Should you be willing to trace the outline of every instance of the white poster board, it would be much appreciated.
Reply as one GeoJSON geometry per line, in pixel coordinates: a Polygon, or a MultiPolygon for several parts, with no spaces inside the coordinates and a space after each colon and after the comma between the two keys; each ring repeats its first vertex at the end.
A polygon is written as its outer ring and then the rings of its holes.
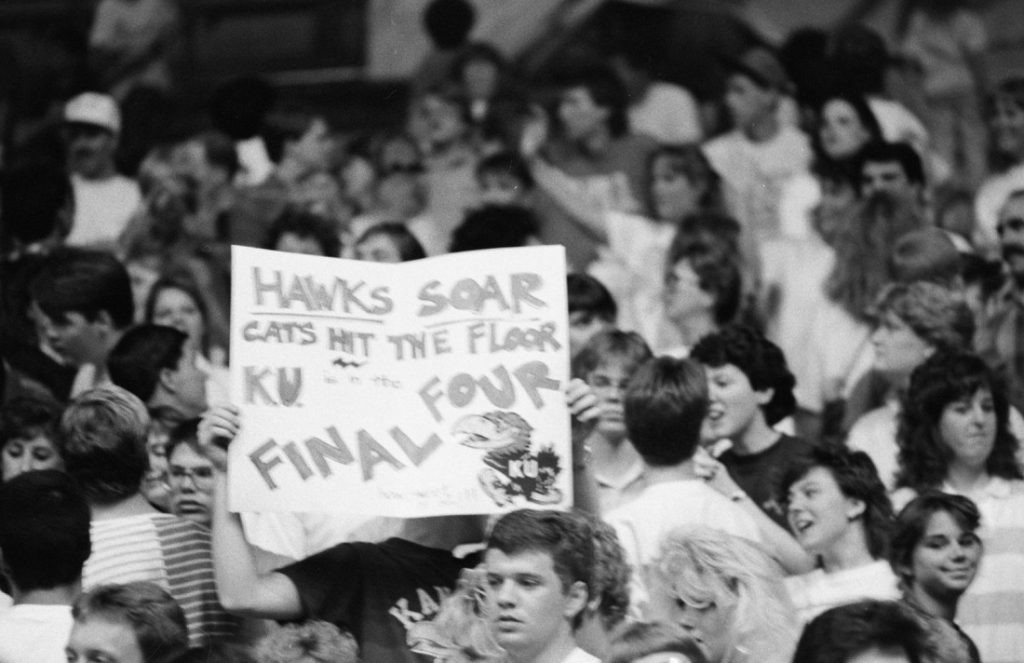
{"type": "Polygon", "coordinates": [[[405,517],[501,512],[517,508],[565,508],[572,503],[570,423],[563,390],[568,378],[567,305],[564,250],[556,245],[455,254],[395,265],[232,247],[231,387],[242,414],[242,431],[230,448],[229,501],[234,511],[340,512],[405,517]]]}

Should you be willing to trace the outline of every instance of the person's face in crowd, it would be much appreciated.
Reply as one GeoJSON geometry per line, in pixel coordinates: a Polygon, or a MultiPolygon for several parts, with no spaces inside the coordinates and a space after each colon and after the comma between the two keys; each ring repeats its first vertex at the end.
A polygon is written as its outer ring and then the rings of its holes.
{"type": "Polygon", "coordinates": [[[845,534],[852,521],[859,518],[866,507],[862,501],[844,495],[831,471],[823,467],[815,467],[789,488],[787,518],[791,530],[803,548],[812,554],[820,554],[832,548],[845,534]]]}
{"type": "Polygon", "coordinates": [[[748,76],[740,73],[734,73],[728,77],[725,98],[725,104],[736,127],[742,129],[748,127],[754,122],[774,112],[777,101],[778,94],[773,90],[763,87],[748,76]]]}
{"type": "Polygon", "coordinates": [[[968,398],[964,398],[947,404],[942,413],[939,423],[939,437],[943,444],[950,452],[954,461],[971,468],[984,467],[994,447],[997,428],[997,419],[992,395],[988,388],[981,388],[968,398]]]}
{"type": "Polygon", "coordinates": [[[0,479],[5,482],[20,474],[30,471],[52,469],[63,469],[64,463],[51,439],[41,433],[29,438],[10,438],[0,451],[0,479]]]}
{"type": "Polygon", "coordinates": [[[504,171],[489,171],[481,174],[480,181],[480,201],[484,204],[497,204],[501,205],[514,204],[520,204],[524,199],[526,192],[526,187],[515,175],[504,171]]]}
{"type": "Polygon", "coordinates": [[[606,362],[601,364],[586,376],[586,381],[597,398],[601,413],[595,429],[606,438],[613,441],[623,440],[626,435],[623,398],[630,377],[635,366],[630,366],[621,358],[609,358],[606,362]]]}
{"type": "Polygon", "coordinates": [[[549,553],[535,550],[526,550],[508,555],[496,549],[487,549],[484,560],[488,584],[492,592],[496,607],[492,630],[497,642],[517,660],[531,660],[559,637],[560,633],[569,633],[569,625],[573,619],[586,606],[587,592],[583,583],[578,582],[565,589],[555,570],[553,558],[549,553]]]}
{"type": "Polygon", "coordinates": [[[999,234],[1002,256],[1011,274],[1018,284],[1024,284],[1024,195],[1013,195],[1004,205],[999,212],[997,230],[999,234]]]}
{"type": "Polygon", "coordinates": [[[602,130],[606,127],[611,112],[609,108],[598,105],[587,88],[582,86],[565,89],[561,94],[558,113],[566,138],[573,140],[581,140],[589,137],[602,130]]]}
{"type": "Polygon", "coordinates": [[[356,258],[359,260],[383,263],[401,263],[402,259],[398,248],[389,236],[382,233],[375,233],[358,243],[355,248],[356,258]]]}
{"type": "Polygon", "coordinates": [[[911,568],[906,570],[915,589],[919,589],[927,595],[942,600],[955,600],[965,592],[975,577],[983,550],[981,541],[975,532],[962,527],[952,515],[944,511],[938,511],[929,518],[924,532],[912,553],[911,568]]]}
{"type": "Polygon", "coordinates": [[[881,648],[877,646],[873,646],[855,654],[847,659],[845,663],[912,663],[904,649],[897,647],[893,647],[881,648]]]}
{"type": "Polygon", "coordinates": [[[1015,157],[1019,161],[1024,160],[1024,109],[1008,97],[1002,96],[995,100],[993,112],[990,118],[990,127],[993,144],[999,153],[1015,157]]]}
{"type": "Polygon", "coordinates": [[[174,514],[201,524],[209,526],[211,520],[210,509],[215,472],[212,462],[194,450],[189,444],[182,443],[175,446],[168,461],[168,477],[171,489],[171,509],[174,514]]]}
{"type": "Polygon", "coordinates": [[[418,115],[427,139],[432,146],[448,146],[460,140],[466,131],[466,124],[460,107],[452,101],[437,95],[426,95],[418,105],[418,115]]]}
{"type": "Polygon", "coordinates": [[[703,437],[707,440],[736,439],[741,437],[761,413],[761,407],[770,401],[773,392],[769,390],[758,391],[754,389],[745,373],[733,364],[725,364],[718,367],[706,367],[709,391],[709,408],[704,424],[703,437]]]}
{"type": "Polygon", "coordinates": [[[487,100],[493,97],[497,90],[500,73],[497,66],[489,60],[481,58],[470,60],[465,64],[461,72],[463,87],[467,95],[471,99],[487,100]]]}
{"type": "Polygon", "coordinates": [[[86,124],[70,124],[63,129],[67,148],[69,171],[88,179],[109,177],[114,174],[114,155],[118,140],[112,133],[102,127],[86,124]]]}
{"type": "Polygon", "coordinates": [[[849,211],[856,202],[857,198],[857,191],[850,183],[835,180],[823,179],[821,183],[822,192],[821,199],[814,211],[813,221],[818,232],[828,244],[834,239],[849,211]]]}
{"type": "Polygon", "coordinates": [[[934,351],[934,347],[915,333],[903,320],[893,313],[889,312],[885,314],[872,333],[871,339],[874,349],[874,368],[892,377],[907,377],[915,368],[926,360],[934,351]]]}
{"type": "Polygon", "coordinates": [[[699,277],[693,269],[688,260],[684,259],[677,262],[666,276],[663,297],[667,318],[677,322],[685,319],[698,312],[703,313],[708,312],[714,307],[714,299],[711,294],[702,289],[699,277]]]}
{"type": "Polygon", "coordinates": [[[74,621],[66,651],[68,663],[146,663],[136,635],[128,622],[112,620],[97,615],[74,621]]]}
{"type": "Polygon", "coordinates": [[[820,120],[820,137],[822,146],[826,154],[835,159],[839,159],[851,156],[859,150],[870,138],[870,133],[863,125],[855,109],[846,101],[839,99],[833,99],[825,104],[822,109],[822,116],[820,120]]]}
{"type": "Polygon", "coordinates": [[[301,163],[308,171],[328,171],[331,156],[334,150],[335,142],[327,122],[320,117],[312,120],[306,132],[297,140],[289,144],[291,156],[301,163]]]}
{"type": "Polygon", "coordinates": [[[105,311],[101,311],[94,320],[88,321],[82,313],[72,311],[66,312],[61,320],[51,318],[37,306],[33,305],[33,315],[51,348],[67,363],[75,368],[87,363],[102,364],[105,360],[112,331],[112,327],[109,316],[105,311]]]}
{"type": "Polygon", "coordinates": [[[205,324],[200,307],[190,294],[177,288],[170,287],[162,289],[155,299],[153,309],[153,323],[166,326],[172,327],[188,335],[189,339],[189,345],[192,351],[198,351],[205,333],[205,324]]]}
{"type": "Polygon", "coordinates": [[[916,188],[912,183],[901,165],[898,161],[886,162],[878,162],[868,161],[863,164],[861,175],[861,182],[862,196],[866,198],[877,193],[886,193],[903,199],[913,199],[917,193],[916,188]]]}
{"type": "Polygon", "coordinates": [[[423,211],[424,200],[421,194],[421,185],[417,174],[403,172],[393,172],[383,177],[378,184],[377,193],[377,204],[388,215],[398,219],[407,220],[417,215],[423,211]]]}
{"type": "Polygon", "coordinates": [[[320,256],[324,255],[323,249],[321,245],[314,236],[302,235],[292,232],[284,232],[278,239],[274,247],[275,250],[299,254],[320,256]]]}
{"type": "Polygon", "coordinates": [[[689,177],[674,166],[672,158],[667,156],[660,156],[653,161],[651,169],[651,193],[656,215],[660,219],[666,221],[677,222],[698,209],[701,192],[698,188],[694,186],[689,177]]]}
{"type": "Polygon", "coordinates": [[[697,598],[679,596],[670,582],[652,583],[652,610],[656,619],[677,624],[692,635],[705,652],[709,661],[722,661],[729,652],[730,635],[733,631],[733,623],[734,612],[732,608],[720,605],[713,596],[697,598]]]}
{"type": "Polygon", "coordinates": [[[571,311],[569,315],[569,329],[568,329],[570,352],[573,356],[588,342],[591,337],[600,332],[614,328],[614,323],[588,311],[571,311]]]}

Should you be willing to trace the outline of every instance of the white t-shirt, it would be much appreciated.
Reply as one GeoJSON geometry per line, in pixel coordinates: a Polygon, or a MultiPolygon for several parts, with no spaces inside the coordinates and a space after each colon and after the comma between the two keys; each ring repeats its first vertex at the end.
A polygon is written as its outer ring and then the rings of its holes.
{"type": "Polygon", "coordinates": [[[887,561],[880,560],[860,567],[827,573],[820,569],[802,575],[790,577],[785,580],[786,587],[794,604],[798,611],[798,621],[805,624],[821,613],[831,608],[865,599],[896,600],[901,596],[898,585],[898,580],[887,561]]]}
{"type": "Polygon", "coordinates": [[[138,185],[134,180],[118,175],[102,180],[88,180],[74,173],[71,177],[75,203],[75,212],[73,224],[67,240],[68,245],[82,246],[99,245],[113,245],[116,241],[143,200],[138,185]]]}
{"type": "Polygon", "coordinates": [[[65,647],[68,641],[73,622],[70,605],[46,605],[20,604],[0,612],[0,663],[66,663],[65,647]]]}
{"type": "Polygon", "coordinates": [[[660,143],[681,144],[697,142],[702,139],[702,129],[697,105],[693,97],[686,89],[671,83],[656,81],[650,85],[644,97],[637,104],[630,106],[628,113],[631,132],[648,135],[660,143]]]}

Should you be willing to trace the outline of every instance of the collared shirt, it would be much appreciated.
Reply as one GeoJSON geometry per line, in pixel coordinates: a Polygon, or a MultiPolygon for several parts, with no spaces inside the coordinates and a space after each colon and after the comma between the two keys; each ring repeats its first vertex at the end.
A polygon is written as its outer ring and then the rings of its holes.
{"type": "Polygon", "coordinates": [[[598,488],[598,496],[602,513],[608,513],[614,509],[630,501],[641,493],[646,485],[644,466],[643,462],[638,459],[623,473],[617,477],[610,477],[600,473],[595,470],[594,475],[598,488]]]}

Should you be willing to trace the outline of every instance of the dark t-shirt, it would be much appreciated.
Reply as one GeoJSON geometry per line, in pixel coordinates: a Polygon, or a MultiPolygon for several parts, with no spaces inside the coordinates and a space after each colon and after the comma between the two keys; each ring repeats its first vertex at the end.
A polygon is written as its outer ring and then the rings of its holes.
{"type": "Polygon", "coordinates": [[[343,543],[278,570],[295,584],[301,600],[305,617],[327,621],[351,632],[360,646],[360,660],[414,663],[424,663],[430,659],[411,653],[406,643],[406,631],[412,624],[435,614],[443,597],[450,593],[463,568],[474,565],[479,560],[455,558],[450,551],[426,547],[399,538],[392,538],[380,543],[343,543]]]}
{"type": "Polygon", "coordinates": [[[812,446],[804,440],[786,435],[782,435],[777,442],[767,449],[758,453],[747,455],[737,454],[731,450],[725,452],[719,458],[735,481],[764,512],[787,531],[789,530],[785,512],[778,500],[776,493],[782,474],[793,460],[808,452],[812,446]]]}

